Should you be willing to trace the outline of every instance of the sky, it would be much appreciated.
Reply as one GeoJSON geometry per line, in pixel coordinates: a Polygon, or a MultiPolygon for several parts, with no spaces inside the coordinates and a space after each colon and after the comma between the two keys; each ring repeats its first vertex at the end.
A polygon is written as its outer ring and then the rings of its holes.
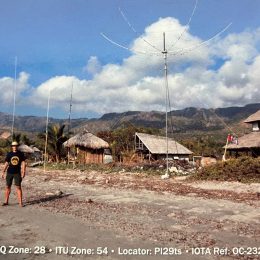
{"type": "Polygon", "coordinates": [[[169,94],[171,102],[171,109],[181,109],[192,106],[210,108],[236,106],[260,102],[260,1],[255,0],[77,0],[0,0],[0,111],[12,114],[15,93],[16,115],[29,115],[46,116],[48,97],[50,97],[50,116],[58,118],[68,118],[70,98],[72,92],[72,118],[86,118],[99,117],[105,113],[135,110],[149,111],[154,110],[165,111],[165,92],[163,38],[164,32],[167,54],[169,94]]]}

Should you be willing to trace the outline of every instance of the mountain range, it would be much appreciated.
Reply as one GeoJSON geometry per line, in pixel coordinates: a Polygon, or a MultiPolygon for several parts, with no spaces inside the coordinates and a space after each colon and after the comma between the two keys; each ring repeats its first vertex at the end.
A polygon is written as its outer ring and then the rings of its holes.
{"type": "MultiPolygon", "coordinates": [[[[243,132],[247,130],[246,124],[243,124],[243,120],[260,109],[260,102],[255,104],[250,104],[243,107],[232,107],[212,109],[198,108],[191,107],[180,110],[175,110],[168,113],[168,119],[169,117],[168,125],[174,133],[184,133],[198,131],[206,132],[210,131],[227,130],[232,127],[236,129],[239,132],[243,132]]],[[[100,119],[91,119],[85,122],[80,128],[81,131],[84,128],[93,133],[104,130],[113,130],[119,127],[123,124],[130,124],[139,127],[145,127],[161,129],[165,129],[165,112],[151,111],[152,112],[136,111],[129,111],[122,113],[112,113],[104,114],[100,119]]]]}
{"type": "MultiPolygon", "coordinates": [[[[180,110],[175,110],[168,113],[169,122],[168,124],[172,131],[176,133],[186,133],[194,131],[200,131],[204,132],[213,131],[219,131],[233,127],[238,131],[246,131],[246,126],[242,123],[247,117],[260,109],[260,103],[256,103],[240,107],[232,107],[212,109],[190,107],[180,110]]],[[[125,124],[130,124],[139,127],[145,127],[161,129],[161,130],[165,129],[165,112],[153,111],[148,112],[142,111],[129,111],[121,113],[109,113],[105,114],[99,118],[89,119],[85,118],[73,119],[71,121],[71,130],[74,132],[78,132],[84,129],[94,133],[105,130],[113,130],[125,124]]],[[[46,124],[46,117],[28,116],[15,116],[14,126],[16,131],[35,132],[44,132],[46,124]]],[[[1,131],[10,129],[12,124],[12,116],[8,114],[0,112],[0,127],[1,131]]],[[[64,124],[68,125],[68,119],[61,119],[49,118],[49,124],[64,124]]]]}

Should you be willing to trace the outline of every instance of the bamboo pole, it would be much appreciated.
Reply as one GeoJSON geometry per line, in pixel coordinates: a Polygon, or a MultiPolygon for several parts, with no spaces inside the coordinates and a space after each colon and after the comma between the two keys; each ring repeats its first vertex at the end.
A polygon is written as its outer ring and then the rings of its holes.
{"type": "Polygon", "coordinates": [[[227,136],[227,141],[226,142],[224,154],[222,158],[222,161],[226,161],[226,154],[228,142],[228,138],[227,136]]]}

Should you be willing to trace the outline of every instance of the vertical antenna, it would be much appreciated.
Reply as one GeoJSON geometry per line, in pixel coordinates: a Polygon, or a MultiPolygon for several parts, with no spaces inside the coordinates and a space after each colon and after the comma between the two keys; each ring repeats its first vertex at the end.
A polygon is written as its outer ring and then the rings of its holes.
{"type": "Polygon", "coordinates": [[[69,138],[71,123],[71,117],[72,105],[72,101],[73,87],[73,81],[72,84],[71,90],[70,103],[69,113],[68,122],[68,136],[69,138]]]}
{"type": "Polygon", "coordinates": [[[168,145],[168,102],[169,98],[168,83],[168,77],[167,58],[167,54],[165,36],[165,31],[163,34],[163,49],[162,53],[164,56],[164,72],[165,90],[165,109],[166,107],[165,118],[166,122],[165,125],[166,129],[165,130],[166,148],[166,171],[165,175],[162,176],[162,178],[169,178],[169,164],[168,145]]]}
{"type": "MultiPolygon", "coordinates": [[[[176,51],[170,51],[182,37],[188,29],[198,4],[198,0],[196,0],[192,13],[189,19],[188,24],[186,24],[185,28],[178,38],[168,50],[166,49],[165,32],[163,34],[163,51],[160,50],[155,46],[149,42],[144,38],[139,36],[144,42],[154,49],[159,51],[157,52],[147,52],[136,50],[134,50],[135,53],[153,55],[157,55],[160,53],[162,53],[164,57],[164,74],[165,80],[166,96],[165,94],[166,102],[166,128],[165,132],[166,138],[166,165],[167,167],[165,175],[161,176],[163,180],[164,179],[169,178],[169,166],[168,162],[169,156],[168,141],[168,109],[171,110],[169,90],[168,83],[168,74],[167,59],[167,55],[177,56],[183,55],[196,49],[206,44],[216,38],[228,29],[232,23],[229,24],[223,29],[217,33],[212,37],[192,47],[188,48],[183,48],[176,51]]],[[[108,37],[103,33],[100,34],[108,41],[116,46],[132,52],[133,50],[129,49],[128,47],[118,43],[114,41],[108,37]]],[[[121,14],[128,25],[136,34],[138,32],[134,28],[130,23],[123,12],[119,9],[121,14]]],[[[177,149],[177,144],[176,147],[177,149]]]]}
{"type": "MultiPolygon", "coordinates": [[[[72,102],[73,86],[73,81],[72,83],[71,91],[70,102],[69,114],[68,121],[68,140],[70,135],[71,121],[71,116],[72,106],[72,102]]],[[[69,166],[70,156],[70,147],[68,147],[67,150],[67,162],[69,166]]]]}
{"type": "Polygon", "coordinates": [[[12,121],[12,125],[11,130],[12,138],[13,140],[14,134],[14,128],[15,114],[16,98],[17,81],[17,55],[15,58],[15,66],[14,79],[14,83],[13,98],[13,110],[12,121]]]}
{"type": "Polygon", "coordinates": [[[46,123],[46,128],[45,135],[46,133],[45,144],[44,160],[44,172],[46,171],[46,167],[47,151],[48,135],[48,128],[49,118],[49,114],[50,98],[50,87],[49,90],[48,99],[47,108],[46,123]]]}
{"type": "Polygon", "coordinates": [[[163,32],[163,53],[165,53],[166,52],[167,54],[166,48],[166,43],[165,36],[165,32],[163,32]]]}

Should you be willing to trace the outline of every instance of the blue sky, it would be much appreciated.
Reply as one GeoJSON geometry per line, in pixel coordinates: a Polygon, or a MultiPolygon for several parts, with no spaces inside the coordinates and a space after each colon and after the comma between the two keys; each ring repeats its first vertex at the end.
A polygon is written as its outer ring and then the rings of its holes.
{"type": "Polygon", "coordinates": [[[139,56],[133,52],[118,48],[101,37],[100,32],[103,32],[113,40],[134,50],[150,51],[148,46],[139,42],[145,39],[155,43],[158,48],[162,39],[162,32],[166,30],[166,38],[168,42],[174,41],[173,30],[179,30],[179,35],[183,34],[179,48],[188,42],[191,46],[209,38],[232,21],[232,26],[208,46],[186,56],[186,59],[179,60],[169,59],[170,74],[169,78],[173,107],[177,109],[184,108],[186,104],[211,107],[235,105],[243,105],[249,102],[259,102],[259,88],[256,77],[251,72],[257,70],[259,50],[260,1],[248,0],[199,0],[188,29],[184,29],[193,10],[196,0],[66,0],[0,0],[1,7],[0,24],[0,88],[4,94],[1,101],[0,110],[6,112],[12,112],[12,90],[14,74],[14,58],[18,57],[17,113],[23,115],[46,115],[46,94],[51,88],[51,117],[67,117],[68,109],[68,101],[72,83],[74,92],[73,117],[93,117],[108,112],[121,112],[127,110],[163,110],[163,89],[157,91],[162,75],[160,68],[164,61],[160,58],[150,63],[149,57],[139,56]],[[204,91],[205,95],[198,94],[197,101],[189,102],[187,95],[193,91],[197,93],[204,91]],[[119,12],[119,6],[137,33],[133,32],[119,12]],[[183,85],[191,87],[184,93],[176,95],[178,102],[174,102],[176,90],[183,90],[183,85]],[[236,60],[236,51],[240,53],[243,49],[248,55],[236,60]],[[217,77],[218,83],[214,88],[214,98],[210,87],[217,77]],[[203,78],[195,78],[195,70],[205,74],[203,78]],[[245,88],[252,92],[251,97],[245,94],[245,88]],[[241,78],[239,82],[231,80],[241,78]],[[234,51],[238,45],[238,50],[234,51]],[[234,74],[238,71],[239,75],[234,74]]]}

